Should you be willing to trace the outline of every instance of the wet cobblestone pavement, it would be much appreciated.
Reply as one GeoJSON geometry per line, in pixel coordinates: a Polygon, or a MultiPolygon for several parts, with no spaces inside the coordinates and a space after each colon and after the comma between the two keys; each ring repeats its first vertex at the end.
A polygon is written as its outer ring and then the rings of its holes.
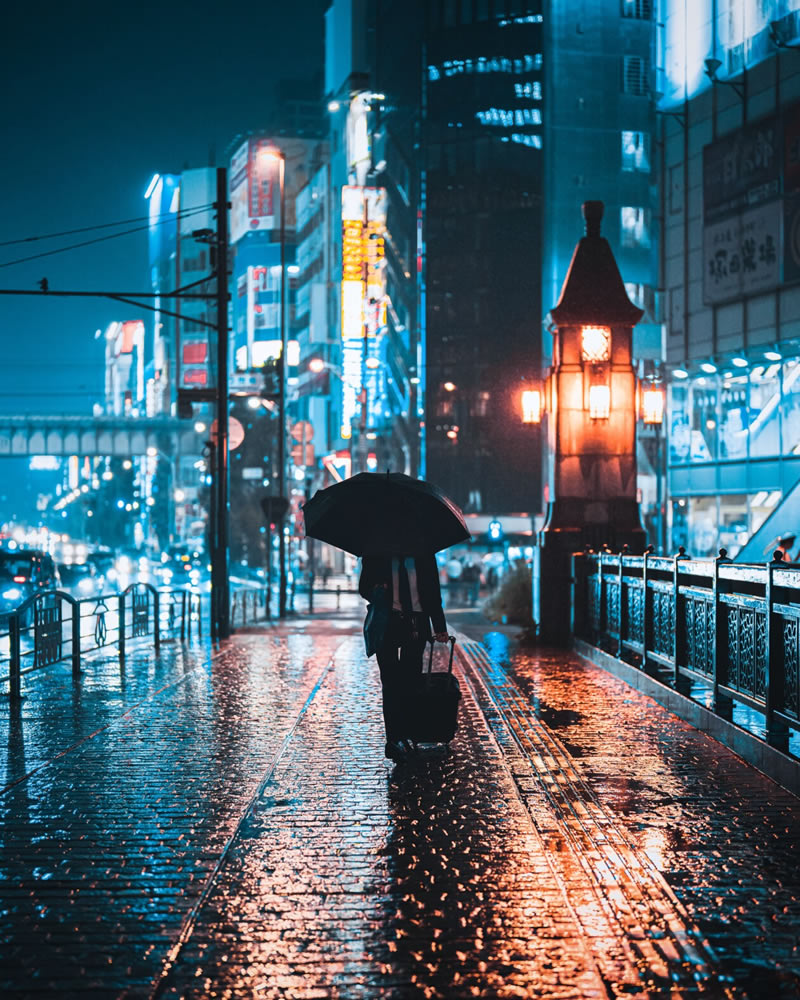
{"type": "Polygon", "coordinates": [[[235,636],[223,649],[166,647],[159,658],[132,655],[122,676],[116,662],[90,664],[77,684],[60,666],[30,678],[20,713],[0,701],[0,738],[9,755],[0,773],[0,995],[11,997],[225,997],[314,998],[707,996],[763,998],[800,996],[797,842],[800,831],[800,802],[714,742],[614,678],[575,657],[518,650],[503,631],[469,630],[479,641],[463,641],[458,668],[464,694],[460,730],[448,752],[397,767],[384,760],[377,668],[364,658],[359,619],[344,614],[335,620],[320,616],[235,636]]]}

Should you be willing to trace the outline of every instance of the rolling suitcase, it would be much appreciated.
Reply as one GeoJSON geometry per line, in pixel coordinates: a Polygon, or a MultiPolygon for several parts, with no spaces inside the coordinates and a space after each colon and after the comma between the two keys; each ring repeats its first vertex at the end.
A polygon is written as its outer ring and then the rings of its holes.
{"type": "Polygon", "coordinates": [[[427,668],[419,677],[411,700],[412,716],[410,730],[410,738],[417,743],[449,743],[455,735],[458,721],[458,708],[461,695],[458,681],[452,672],[455,637],[450,635],[450,649],[448,670],[433,672],[432,666],[434,643],[431,639],[427,668]]]}

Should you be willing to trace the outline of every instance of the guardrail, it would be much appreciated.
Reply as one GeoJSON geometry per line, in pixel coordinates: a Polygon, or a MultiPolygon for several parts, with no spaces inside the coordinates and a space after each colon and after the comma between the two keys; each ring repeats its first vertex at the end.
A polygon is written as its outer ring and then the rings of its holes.
{"type": "Polygon", "coordinates": [[[71,660],[73,676],[80,676],[81,657],[85,653],[116,646],[120,662],[124,661],[129,642],[151,637],[156,651],[164,638],[190,640],[193,630],[200,636],[202,624],[200,595],[188,591],[159,591],[150,584],[133,583],[121,593],[80,600],[61,590],[47,591],[35,595],[0,619],[7,620],[7,630],[0,629],[0,665],[6,665],[8,673],[0,678],[0,683],[6,683],[12,700],[21,699],[21,675],[66,660],[71,660]]]}
{"type": "Polygon", "coordinates": [[[232,592],[231,597],[230,623],[232,627],[242,626],[270,619],[269,593],[266,587],[240,587],[232,592]]]}
{"type": "Polygon", "coordinates": [[[582,553],[573,557],[572,634],[635,665],[729,720],[737,703],[763,714],[766,742],[785,750],[790,729],[800,730],[800,566],[776,560],[762,565],[733,564],[723,548],[715,560],[690,559],[681,548],[675,557],[582,553]]]}

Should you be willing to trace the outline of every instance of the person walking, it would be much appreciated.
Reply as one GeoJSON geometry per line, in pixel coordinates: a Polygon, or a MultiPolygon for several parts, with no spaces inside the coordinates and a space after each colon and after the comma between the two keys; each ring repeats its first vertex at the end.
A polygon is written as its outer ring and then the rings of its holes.
{"type": "MultiPolygon", "coordinates": [[[[386,738],[385,756],[398,763],[406,760],[413,751],[413,744],[408,737],[409,722],[416,678],[423,672],[423,652],[429,639],[444,643],[449,639],[442,603],[438,571],[435,555],[363,555],[358,592],[377,609],[384,608],[388,613],[375,616],[377,633],[368,637],[376,651],[382,686],[383,711],[386,738]]],[[[369,614],[364,630],[370,628],[369,614]]]]}

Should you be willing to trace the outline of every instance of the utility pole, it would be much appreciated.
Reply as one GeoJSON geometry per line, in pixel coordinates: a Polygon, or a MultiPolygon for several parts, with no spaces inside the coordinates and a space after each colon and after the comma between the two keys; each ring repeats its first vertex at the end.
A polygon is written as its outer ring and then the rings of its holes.
{"type": "Polygon", "coordinates": [[[229,516],[228,353],[229,347],[228,324],[228,228],[227,168],[217,168],[216,216],[217,224],[216,258],[217,356],[216,421],[217,425],[216,456],[213,487],[215,491],[215,545],[212,554],[212,614],[217,640],[230,636],[230,612],[228,566],[229,544],[229,516]]]}
{"type": "MultiPolygon", "coordinates": [[[[286,472],[286,452],[287,414],[286,410],[287,370],[286,287],[285,175],[285,155],[279,151],[280,213],[280,331],[281,347],[279,360],[278,443],[279,485],[279,495],[284,499],[287,495],[286,472]]],[[[285,524],[285,512],[281,512],[277,525],[279,536],[279,618],[285,618],[287,613],[287,560],[285,524]]]]}

